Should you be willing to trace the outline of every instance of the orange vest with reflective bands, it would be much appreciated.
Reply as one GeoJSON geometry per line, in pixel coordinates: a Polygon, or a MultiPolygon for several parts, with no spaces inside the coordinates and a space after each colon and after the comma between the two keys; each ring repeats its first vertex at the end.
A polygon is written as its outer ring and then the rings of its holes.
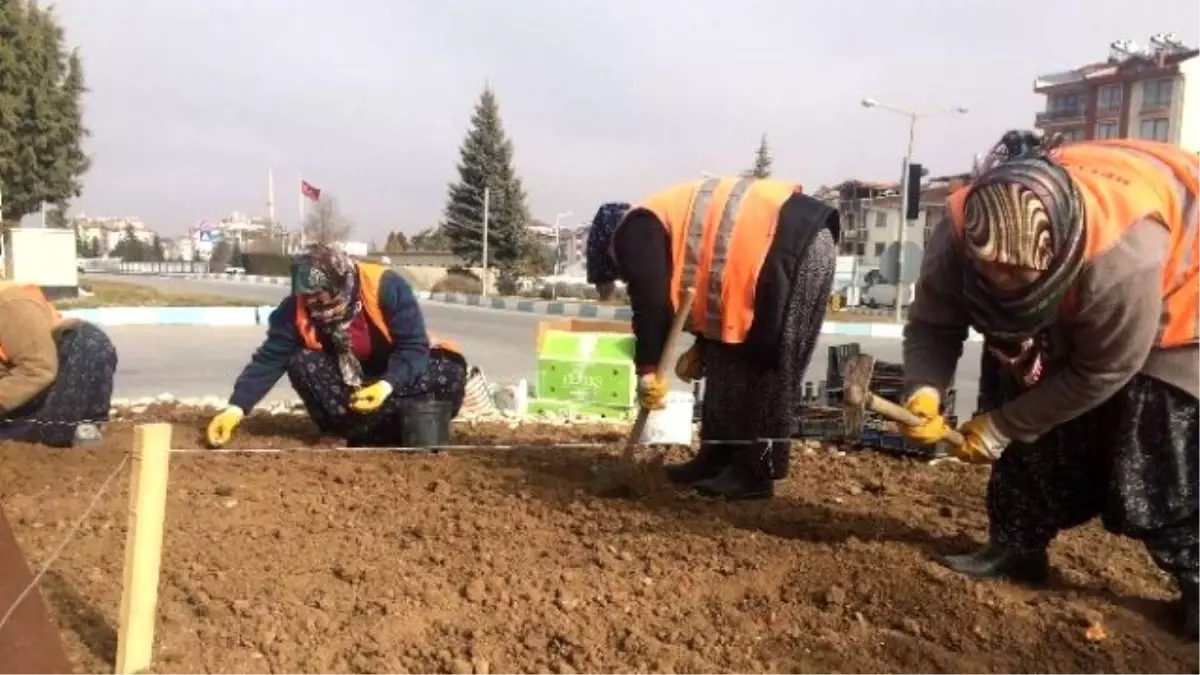
{"type": "MultiPolygon", "coordinates": [[[[19,285],[18,288],[46,310],[50,314],[53,326],[57,327],[61,323],[62,319],[61,315],[55,307],[49,302],[40,288],[35,285],[19,285]]],[[[8,359],[2,345],[0,345],[0,362],[7,362],[8,359]]]]}
{"type": "Polygon", "coordinates": [[[676,186],[653,195],[631,210],[643,209],[654,214],[667,230],[671,243],[672,275],[670,288],[673,305],[678,306],[688,288],[695,288],[695,300],[685,330],[727,344],[742,344],[753,322],[755,294],[759,274],[778,227],[779,212],[786,200],[802,190],[798,184],[773,179],[725,178],[708,179],[676,186]]]}
{"type": "MultiPolygon", "coordinates": [[[[374,325],[390,344],[392,339],[379,297],[379,289],[381,278],[388,267],[367,263],[358,263],[359,285],[362,307],[369,321],[374,325]]],[[[297,302],[295,319],[298,332],[305,347],[318,352],[323,349],[316,330],[309,317],[308,311],[301,302],[297,302]]],[[[430,349],[439,349],[461,355],[461,351],[455,342],[448,340],[440,340],[429,332],[430,349]]]]}
{"type": "MultiPolygon", "coordinates": [[[[1051,156],[1063,166],[1080,191],[1087,220],[1084,261],[1092,261],[1115,246],[1137,221],[1149,219],[1162,223],[1170,233],[1170,242],[1163,268],[1162,286],[1163,308],[1157,346],[1167,348],[1196,344],[1200,335],[1200,228],[1197,209],[1198,156],[1171,144],[1141,140],[1111,139],[1075,143],[1053,151],[1051,156]]],[[[959,241],[963,241],[966,187],[949,196],[947,207],[951,222],[959,241]]],[[[1070,312],[1074,305],[1073,290],[1064,301],[1060,311],[1070,312]]]]}

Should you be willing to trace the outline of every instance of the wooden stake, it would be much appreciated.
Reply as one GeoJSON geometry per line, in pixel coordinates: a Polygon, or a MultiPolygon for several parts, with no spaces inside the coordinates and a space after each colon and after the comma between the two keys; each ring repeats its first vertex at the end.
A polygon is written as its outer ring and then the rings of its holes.
{"type": "Polygon", "coordinates": [[[157,608],[158,587],[160,572],[172,426],[166,423],[140,424],[135,429],[131,461],[130,502],[115,672],[119,675],[128,675],[149,669],[151,665],[157,608]]]}

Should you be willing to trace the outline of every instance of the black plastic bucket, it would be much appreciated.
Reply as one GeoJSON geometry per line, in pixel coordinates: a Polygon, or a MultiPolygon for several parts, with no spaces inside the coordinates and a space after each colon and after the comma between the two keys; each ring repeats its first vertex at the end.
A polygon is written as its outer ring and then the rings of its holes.
{"type": "Polygon", "coordinates": [[[432,400],[412,400],[404,403],[401,407],[401,444],[405,447],[429,447],[451,445],[451,422],[453,415],[453,407],[451,402],[432,400]]]}

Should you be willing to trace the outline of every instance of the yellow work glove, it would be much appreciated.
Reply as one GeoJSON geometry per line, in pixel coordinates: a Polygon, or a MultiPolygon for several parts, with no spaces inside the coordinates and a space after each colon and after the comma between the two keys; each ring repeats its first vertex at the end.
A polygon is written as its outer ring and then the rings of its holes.
{"type": "Polygon", "coordinates": [[[668,384],[665,378],[660,377],[657,373],[650,373],[639,376],[637,387],[637,393],[639,404],[647,410],[660,410],[665,408],[665,398],[668,391],[668,384]]]}
{"type": "Polygon", "coordinates": [[[389,383],[381,380],[373,384],[360,388],[351,394],[349,404],[350,408],[357,413],[370,413],[376,411],[392,393],[393,389],[389,383]]]}
{"type": "Polygon", "coordinates": [[[931,387],[921,387],[912,393],[905,402],[904,407],[925,422],[919,425],[906,427],[903,431],[904,435],[915,442],[927,445],[931,445],[943,439],[950,429],[939,410],[940,402],[940,395],[937,390],[931,387]]]}
{"type": "Polygon", "coordinates": [[[705,374],[705,366],[702,348],[699,342],[695,342],[688,350],[681,354],[675,366],[675,374],[683,381],[689,383],[703,378],[705,374]]]}
{"type": "Polygon", "coordinates": [[[976,416],[959,427],[959,432],[964,436],[964,446],[958,447],[951,445],[950,450],[953,455],[964,462],[979,464],[989,464],[997,460],[1007,447],[1011,440],[999,432],[994,423],[991,414],[985,413],[976,416]]]}
{"type": "Polygon", "coordinates": [[[227,444],[231,438],[234,431],[243,419],[245,414],[241,407],[229,405],[212,419],[207,427],[206,434],[206,441],[211,448],[220,448],[227,444]]]}

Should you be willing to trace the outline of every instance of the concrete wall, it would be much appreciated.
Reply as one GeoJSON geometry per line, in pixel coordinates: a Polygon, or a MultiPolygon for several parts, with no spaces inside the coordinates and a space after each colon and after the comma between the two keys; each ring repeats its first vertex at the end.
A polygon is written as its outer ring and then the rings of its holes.
{"type": "Polygon", "coordinates": [[[1179,135],[1177,142],[1182,148],[1194,152],[1200,152],[1200,57],[1194,57],[1180,64],[1180,77],[1176,84],[1178,91],[1174,94],[1179,100],[1172,105],[1177,107],[1177,113],[1173,118],[1172,127],[1178,123],[1179,135]]]}

